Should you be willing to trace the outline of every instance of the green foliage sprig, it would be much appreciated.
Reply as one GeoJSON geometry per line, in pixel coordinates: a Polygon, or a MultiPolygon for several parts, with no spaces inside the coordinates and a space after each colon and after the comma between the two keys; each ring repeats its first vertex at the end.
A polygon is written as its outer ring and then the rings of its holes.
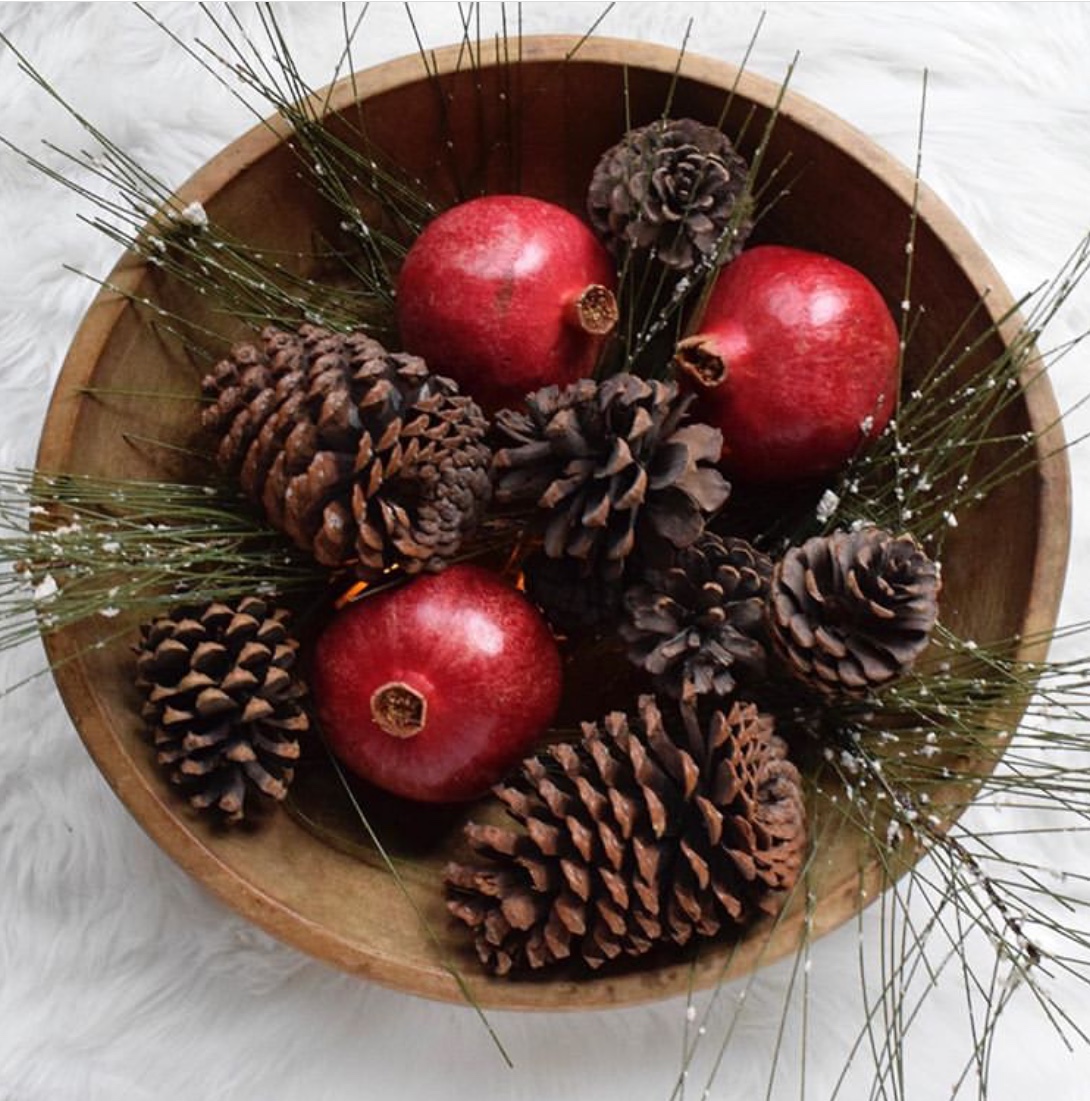
{"type": "Polygon", "coordinates": [[[315,566],[254,515],[237,491],[218,486],[115,480],[27,471],[0,474],[0,650],[20,643],[40,632],[50,633],[89,619],[100,618],[105,625],[121,616],[147,615],[171,603],[230,599],[254,593],[283,596],[312,591],[326,582],[315,566]]]}

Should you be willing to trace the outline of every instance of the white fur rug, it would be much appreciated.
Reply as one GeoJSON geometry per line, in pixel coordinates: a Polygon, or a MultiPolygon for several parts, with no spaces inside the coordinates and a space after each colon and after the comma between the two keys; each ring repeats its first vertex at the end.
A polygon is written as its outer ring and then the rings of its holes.
{"type": "MultiPolygon", "coordinates": [[[[346,977],[275,942],[209,897],[150,842],[110,792],[81,746],[47,677],[39,679],[0,701],[0,1101],[340,1101],[380,1098],[553,1101],[667,1101],[679,1069],[685,1023],[682,1000],[621,1012],[569,1015],[489,1015],[516,1064],[507,1070],[471,1011],[419,1000],[346,977]]],[[[1017,296],[1053,275],[1090,224],[1090,3],[758,3],[704,4],[620,3],[607,15],[601,32],[679,45],[692,15],[691,51],[739,61],[763,7],[768,11],[749,67],[778,81],[796,51],[802,52],[792,86],[848,119],[908,164],[914,159],[922,70],[931,70],[923,177],[961,216],[1017,296]]],[[[178,183],[251,122],[246,113],[140,13],[128,5],[0,3],[1,28],[83,113],[162,177],[178,183]]],[[[102,275],[113,265],[114,246],[77,218],[82,205],[0,147],[0,468],[31,464],[52,378],[95,287],[63,266],[102,275]]],[[[779,1073],[770,1088],[768,1070],[790,968],[772,968],[750,990],[748,1008],[707,1097],[724,1101],[829,1098],[843,1063],[844,1042],[858,1027],[857,935],[855,926],[822,940],[813,953],[806,1075],[802,1078],[797,1029],[788,1027],[779,1073]]],[[[1090,1049],[1066,1050],[1025,990],[1000,1024],[987,1096],[998,1101],[1035,1096],[1065,1101],[1090,1098],[1090,1049]]],[[[960,987],[955,982],[936,991],[912,1031],[904,1090],[887,1096],[925,1101],[952,1097],[966,1056],[960,987]]],[[[10,53],[0,48],[0,134],[26,150],[40,151],[43,138],[69,149],[86,145],[76,126],[21,75],[10,53]]],[[[339,5],[278,5],[304,74],[317,86],[333,71],[342,38],[339,5]]],[[[1064,619],[1089,620],[1090,455],[1075,450],[1075,542],[1064,619]]],[[[372,3],[355,57],[361,66],[416,50],[402,4],[372,3]]],[[[601,4],[523,4],[524,33],[586,30],[601,4]]],[[[1044,837],[1032,852],[1074,877],[1090,875],[1090,854],[1078,837],[1044,837]]],[[[436,47],[461,36],[455,4],[417,4],[412,6],[423,40],[436,47]]],[[[1064,359],[1053,378],[1063,406],[1090,392],[1090,348],[1064,359]]],[[[1084,287],[1050,331],[1050,346],[1090,328],[1090,287],[1084,287]]],[[[185,38],[210,32],[197,4],[167,3],[153,9],[185,38]]],[[[40,649],[30,646],[0,656],[0,684],[11,684],[41,666],[40,649]]],[[[713,1025],[684,1097],[700,1098],[716,1048],[713,1025]]],[[[1083,1025],[1090,1021],[1090,995],[1081,980],[1056,980],[1083,1025]]],[[[860,1077],[842,1088],[843,1101],[869,1097],[860,1077]]],[[[498,5],[486,4],[486,26],[498,28],[498,5]]],[[[1069,423],[1071,437],[1087,430],[1085,414],[1069,423]]],[[[254,27],[255,11],[240,4],[238,18],[254,27]]]]}

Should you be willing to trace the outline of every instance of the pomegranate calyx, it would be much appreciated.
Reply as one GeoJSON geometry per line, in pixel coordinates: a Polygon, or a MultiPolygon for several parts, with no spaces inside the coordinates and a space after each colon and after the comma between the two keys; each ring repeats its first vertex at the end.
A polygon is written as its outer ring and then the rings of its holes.
{"type": "Polygon", "coordinates": [[[375,690],[370,700],[372,718],[383,731],[394,737],[405,739],[414,737],[425,728],[427,717],[427,701],[423,695],[403,682],[394,681],[384,684],[375,690]]]}
{"type": "Polygon", "coordinates": [[[674,358],[675,370],[680,374],[687,377],[701,389],[710,390],[722,384],[727,379],[728,367],[725,359],[715,348],[712,339],[706,336],[697,335],[683,339],[677,346],[674,358]]]}
{"type": "Polygon", "coordinates": [[[587,286],[568,302],[567,318],[570,323],[589,335],[602,337],[613,331],[619,319],[619,309],[615,295],[608,287],[595,283],[587,286]]]}

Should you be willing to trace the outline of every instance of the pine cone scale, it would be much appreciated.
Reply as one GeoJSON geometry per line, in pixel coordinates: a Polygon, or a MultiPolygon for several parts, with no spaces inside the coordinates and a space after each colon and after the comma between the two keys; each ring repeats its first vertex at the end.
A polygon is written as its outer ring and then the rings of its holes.
{"type": "Polygon", "coordinates": [[[773,645],[787,666],[803,682],[823,694],[866,695],[904,674],[925,649],[937,619],[941,583],[939,570],[909,535],[896,537],[875,527],[814,538],[788,552],[776,567],[767,611],[773,645]]]}
{"type": "Polygon", "coordinates": [[[677,427],[689,403],[672,383],[653,382],[619,373],[599,384],[587,379],[565,388],[549,387],[528,396],[525,411],[503,410],[496,418],[500,444],[494,460],[497,500],[506,503],[531,503],[546,511],[544,551],[549,558],[577,560],[583,577],[596,573],[606,580],[619,577],[629,556],[645,544],[650,555],[659,544],[692,542],[703,528],[702,503],[723,503],[730,487],[703,456],[718,455],[718,433],[704,426],[677,427]],[[711,447],[703,437],[716,437],[711,447]],[[689,487],[698,486],[695,498],[689,487]]]}
{"type": "Polygon", "coordinates": [[[771,560],[741,539],[724,539],[706,532],[676,554],[672,565],[645,572],[646,580],[627,589],[623,598],[627,617],[619,629],[630,659],[653,676],[657,688],[674,698],[686,700],[710,693],[725,697],[733,691],[739,679],[761,680],[766,669],[765,606],[772,569],[771,560]]]}
{"type": "Polygon", "coordinates": [[[309,731],[309,719],[299,703],[306,695],[305,685],[290,673],[297,644],[288,639],[284,623],[287,614],[251,597],[234,609],[217,602],[193,609],[179,608],[142,626],[136,661],[136,680],[145,697],[142,712],[159,763],[196,810],[212,810],[226,823],[240,821],[251,801],[246,795],[249,789],[277,800],[284,798],[292,778],[292,764],[301,755],[298,737],[309,731]]]}
{"type": "Polygon", "coordinates": [[[774,907],[797,873],[806,838],[799,776],[785,758],[783,745],[773,734],[771,721],[750,705],[736,705],[699,739],[710,758],[702,763],[677,744],[650,696],[642,699],[638,721],[614,712],[598,726],[587,725],[580,746],[551,747],[525,762],[516,779],[525,790],[518,798],[503,797],[516,825],[508,831],[534,848],[540,836],[539,863],[558,866],[559,885],[543,874],[530,881],[520,866],[466,835],[478,858],[490,858],[514,877],[499,893],[536,891],[536,920],[517,930],[498,914],[496,898],[474,887],[477,873],[455,864],[446,873],[450,912],[474,931],[479,959],[495,973],[544,967],[572,955],[593,969],[621,956],[639,956],[664,940],[683,945],[695,936],[708,936],[774,907]],[[550,799],[529,797],[552,772],[547,762],[554,761],[571,783],[561,819],[549,807],[550,799]],[[730,792],[724,803],[716,798],[721,790],[730,792]]]}
{"type": "Polygon", "coordinates": [[[752,224],[748,215],[748,167],[721,131],[690,119],[673,120],[661,119],[649,125],[628,131],[619,143],[605,152],[594,171],[588,194],[588,212],[593,228],[609,249],[621,257],[631,249],[647,252],[671,269],[683,273],[717,258],[721,242],[732,228],[736,234],[720,259],[725,260],[738,251],[752,224]]]}
{"type": "Polygon", "coordinates": [[[329,568],[352,565],[364,580],[372,580],[396,565],[409,573],[442,568],[477,524],[490,491],[491,451],[484,440],[489,425],[478,407],[449,381],[430,375],[420,359],[388,352],[364,334],[336,334],[306,325],[295,334],[266,328],[258,345],[240,345],[204,379],[203,390],[212,402],[203,415],[207,428],[221,435],[220,462],[230,472],[238,472],[244,491],[262,508],[270,523],[329,568]],[[241,393],[236,381],[242,363],[247,382],[241,393]],[[391,510],[381,507],[388,500],[400,501],[391,510]]]}

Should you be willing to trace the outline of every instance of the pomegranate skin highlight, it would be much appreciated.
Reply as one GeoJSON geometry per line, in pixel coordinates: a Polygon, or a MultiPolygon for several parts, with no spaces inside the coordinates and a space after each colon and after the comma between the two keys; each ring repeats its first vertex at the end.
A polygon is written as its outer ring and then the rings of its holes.
{"type": "Polygon", "coordinates": [[[832,257],[794,248],[768,245],[745,251],[722,271],[710,295],[698,332],[679,343],[674,365],[681,381],[697,394],[692,416],[723,431],[722,465],[731,476],[753,483],[780,483],[820,478],[838,471],[865,443],[881,434],[895,411],[900,379],[900,335],[882,295],[860,271],[832,257]]]}
{"type": "Polygon", "coordinates": [[[564,208],[529,196],[492,195],[462,203],[442,213],[426,226],[406,255],[397,282],[397,322],[404,351],[423,357],[433,372],[450,377],[488,411],[519,406],[527,393],[548,385],[565,385],[592,374],[605,341],[617,322],[616,273],[613,260],[582,221],[564,208]]]}
{"type": "Polygon", "coordinates": [[[524,596],[491,571],[463,564],[420,577],[389,591],[366,596],[336,614],[315,641],[310,679],[312,694],[325,739],[334,755],[355,774],[396,795],[425,802],[456,802],[480,797],[529,751],[554,719],[561,692],[561,661],[557,646],[543,618],[524,596]]]}

